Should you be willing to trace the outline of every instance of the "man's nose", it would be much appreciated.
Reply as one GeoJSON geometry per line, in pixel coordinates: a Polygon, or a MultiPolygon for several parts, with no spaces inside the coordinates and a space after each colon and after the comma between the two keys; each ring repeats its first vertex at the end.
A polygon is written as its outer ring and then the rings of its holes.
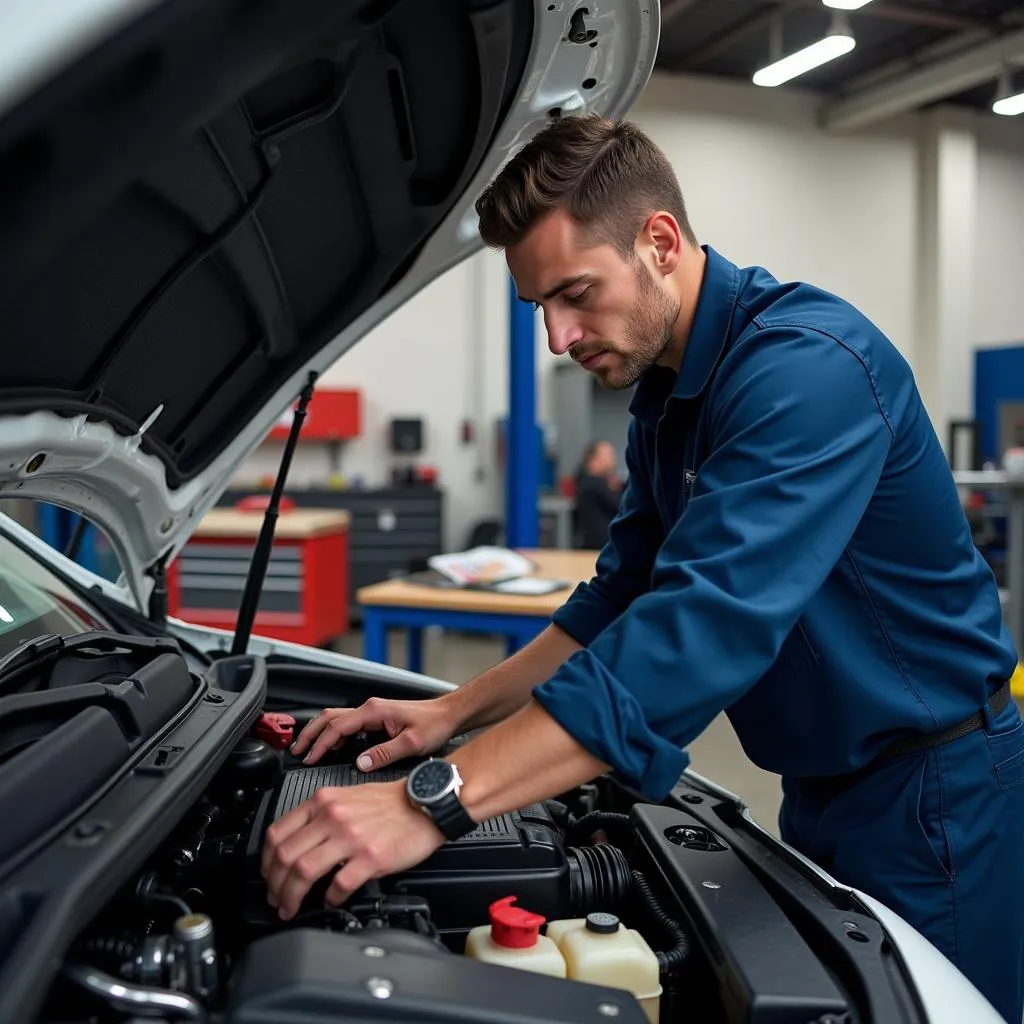
{"type": "Polygon", "coordinates": [[[555,355],[563,355],[575,344],[583,339],[583,329],[574,319],[551,316],[545,316],[549,350],[555,355]]]}

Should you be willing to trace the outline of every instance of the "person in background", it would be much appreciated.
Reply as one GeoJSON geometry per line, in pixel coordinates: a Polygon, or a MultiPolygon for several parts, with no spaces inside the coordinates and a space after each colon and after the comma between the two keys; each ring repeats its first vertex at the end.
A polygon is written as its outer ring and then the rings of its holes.
{"type": "Polygon", "coordinates": [[[607,543],[609,525],[619,509],[622,485],[616,474],[616,453],[610,442],[603,440],[596,440],[589,445],[585,453],[576,479],[575,516],[576,546],[585,550],[600,550],[607,543]]]}

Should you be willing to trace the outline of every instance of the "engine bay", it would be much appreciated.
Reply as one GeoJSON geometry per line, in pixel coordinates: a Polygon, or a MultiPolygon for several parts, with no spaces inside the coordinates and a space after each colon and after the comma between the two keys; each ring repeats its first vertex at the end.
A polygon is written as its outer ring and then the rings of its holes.
{"type": "Polygon", "coordinates": [[[0,733],[21,734],[26,709],[48,708],[48,746],[12,745],[0,778],[37,795],[36,819],[46,813],[47,789],[34,769],[57,761],[65,730],[77,738],[66,749],[82,786],[92,766],[109,776],[85,811],[61,819],[5,873],[0,936],[8,999],[36,999],[25,1024],[109,1024],[188,1020],[224,1024],[306,1024],[344,1020],[506,1022],[675,1021],[831,1024],[877,1019],[914,1020],[914,1015],[878,1016],[888,1001],[907,1010],[912,1001],[892,989],[899,968],[876,921],[848,898],[844,903],[758,838],[733,798],[684,777],[664,804],[650,804],[609,775],[555,798],[481,823],[471,833],[445,844],[416,868],[366,884],[339,908],[324,904],[329,875],[314,886],[295,918],[283,922],[269,904],[259,862],[268,826],[321,788],[403,777],[417,762],[412,759],[368,775],[354,768],[357,756],[381,737],[356,736],[311,768],[288,753],[290,736],[325,705],[326,690],[334,703],[360,704],[374,684],[344,671],[244,657],[220,657],[204,668],[190,663],[169,644],[100,634],[26,653],[20,668],[23,692],[0,700],[0,733]],[[646,997],[615,980],[614,957],[588,975],[549,976],[471,955],[470,936],[496,927],[496,908],[511,902],[548,938],[575,923],[598,932],[629,932],[646,951],[653,976],[646,997]],[[116,726],[135,743],[116,773],[101,755],[116,726]],[[83,727],[98,705],[113,715],[98,732],[83,727]],[[30,991],[42,963],[53,976],[30,991]],[[865,984],[864,963],[876,973],[865,984]]]}
{"type": "MultiPolygon", "coordinates": [[[[483,822],[472,832],[443,846],[418,868],[365,885],[342,908],[324,906],[328,876],[315,885],[295,918],[283,923],[269,904],[259,865],[265,833],[270,824],[321,788],[403,777],[417,761],[411,760],[368,775],[354,768],[354,759],[375,737],[363,737],[310,768],[252,734],[237,744],[205,794],[138,877],[112,903],[74,947],[65,998],[77,999],[76,986],[102,1001],[99,976],[145,990],[172,992],[195,1003],[177,1019],[189,1019],[190,1012],[222,1015],[223,1021],[290,1020],[299,1007],[277,1006],[282,992],[313,983],[289,975],[283,964],[292,964],[300,976],[326,958],[334,989],[340,959],[364,956],[365,944],[415,960],[444,958],[446,973],[461,963],[471,990],[480,971],[500,973],[492,999],[513,970],[472,962],[463,955],[469,930],[487,922],[490,906],[507,897],[549,921],[605,912],[650,936],[667,980],[686,960],[691,938],[655,900],[643,875],[631,866],[623,847],[609,841],[609,832],[626,837],[629,817],[595,810],[596,788],[586,787],[562,801],[549,801],[483,822]],[[269,972],[278,982],[252,1005],[247,986],[264,987],[269,972]],[[268,998],[282,1015],[264,1019],[268,998]]],[[[530,986],[564,986],[568,992],[548,992],[535,1008],[535,1020],[589,1020],[597,1005],[614,1006],[618,1021],[649,1020],[627,993],[531,976],[530,986]]],[[[296,1020],[335,1020],[353,1012],[362,992],[337,986],[320,1017],[295,1016],[296,1020]]],[[[457,973],[449,980],[451,1006],[465,1005],[466,993],[457,973]]],[[[58,999],[40,1021],[77,1020],[58,999]]],[[[499,1007],[483,1005],[481,1019],[490,1020],[499,1007]]],[[[175,1019],[173,1006],[163,1010],[168,1020],[175,1019]]],[[[409,1020],[437,1018],[413,1013],[409,1020]]]]}

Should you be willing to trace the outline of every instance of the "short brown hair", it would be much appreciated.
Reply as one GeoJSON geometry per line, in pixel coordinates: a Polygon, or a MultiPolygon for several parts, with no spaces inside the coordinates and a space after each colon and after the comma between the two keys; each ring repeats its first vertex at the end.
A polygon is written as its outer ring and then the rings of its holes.
{"type": "Polygon", "coordinates": [[[565,209],[576,223],[594,240],[613,245],[625,258],[632,258],[636,237],[648,216],[660,209],[672,214],[690,245],[697,245],[676,176],[664,153],[635,124],[593,116],[575,116],[556,119],[535,136],[500,172],[476,202],[481,237],[489,247],[504,248],[518,243],[543,216],[558,208],[565,209]]]}

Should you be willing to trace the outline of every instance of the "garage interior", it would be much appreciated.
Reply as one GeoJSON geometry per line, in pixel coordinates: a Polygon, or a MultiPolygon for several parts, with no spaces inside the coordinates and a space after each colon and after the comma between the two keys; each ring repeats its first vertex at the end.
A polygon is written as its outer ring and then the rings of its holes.
{"type": "MultiPolygon", "coordinates": [[[[1024,446],[1024,312],[1019,301],[1024,240],[1024,4],[1006,0],[665,0],[656,72],[630,116],[662,146],[676,168],[698,237],[741,265],[760,264],[781,279],[809,280],[851,300],[883,329],[911,364],[962,491],[977,544],[994,570],[1018,650],[1024,647],[1024,485],[1006,475],[1007,453],[1024,446]],[[766,68],[823,40],[839,38],[846,52],[774,86],[766,68]]],[[[489,544],[545,554],[540,574],[570,585],[585,577],[596,553],[579,545],[575,480],[588,444],[607,440],[622,474],[629,394],[603,391],[585,373],[548,352],[542,318],[513,298],[502,256],[485,251],[450,270],[372,331],[320,378],[285,491],[278,550],[256,619],[256,633],[374,658],[460,684],[493,664],[547,614],[541,598],[515,594],[502,605],[448,607],[429,584],[434,556],[489,544]],[[308,566],[300,589],[294,586],[296,563],[308,566]],[[397,597],[371,588],[404,585],[397,597]],[[424,383],[440,373],[444,388],[424,383]]],[[[230,565],[255,537],[288,432],[288,412],[247,462],[172,569],[172,614],[212,625],[229,625],[237,615],[242,576],[230,565]]],[[[757,821],[777,831],[778,779],[750,765],[723,716],[690,749],[695,769],[747,800],[757,821]]],[[[53,506],[25,509],[7,501],[4,508],[83,564],[113,579],[119,571],[106,538],[53,506]]]]}

